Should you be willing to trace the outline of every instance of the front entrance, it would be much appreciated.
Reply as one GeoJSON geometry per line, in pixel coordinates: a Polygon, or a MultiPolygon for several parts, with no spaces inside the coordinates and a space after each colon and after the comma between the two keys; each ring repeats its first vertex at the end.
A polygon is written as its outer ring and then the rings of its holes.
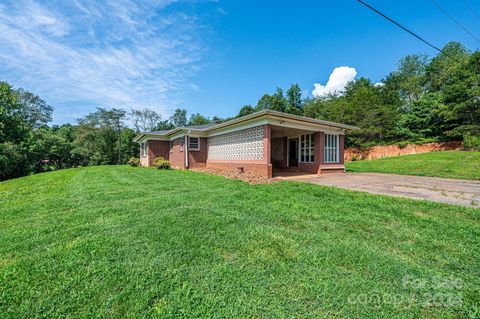
{"type": "Polygon", "coordinates": [[[295,139],[289,139],[288,142],[288,167],[298,167],[298,138],[293,138],[295,139]]]}

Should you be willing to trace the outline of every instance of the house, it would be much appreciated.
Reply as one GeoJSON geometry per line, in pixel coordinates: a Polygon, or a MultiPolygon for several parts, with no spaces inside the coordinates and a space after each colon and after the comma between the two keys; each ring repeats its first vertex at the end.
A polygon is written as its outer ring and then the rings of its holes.
{"type": "Polygon", "coordinates": [[[134,140],[140,144],[141,166],[152,166],[155,158],[159,156],[169,160],[173,168],[183,169],[198,168],[210,168],[250,172],[259,176],[272,177],[272,172],[292,171],[319,174],[335,172],[344,172],[344,135],[346,131],[356,129],[357,127],[269,110],[264,110],[219,124],[214,123],[203,125],[176,128],[171,130],[146,132],[138,135],[134,140]]]}

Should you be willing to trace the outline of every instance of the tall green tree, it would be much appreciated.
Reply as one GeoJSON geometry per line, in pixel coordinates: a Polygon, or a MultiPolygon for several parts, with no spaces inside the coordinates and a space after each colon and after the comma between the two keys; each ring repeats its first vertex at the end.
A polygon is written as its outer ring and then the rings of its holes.
{"type": "Polygon", "coordinates": [[[142,109],[132,109],[129,113],[129,118],[133,125],[136,132],[143,132],[150,131],[156,128],[159,124],[162,118],[160,114],[153,110],[148,108],[142,109]]]}
{"type": "Polygon", "coordinates": [[[264,94],[258,101],[255,108],[255,111],[260,111],[266,109],[272,109],[273,107],[272,98],[273,97],[268,94],[264,94]]]}
{"type": "Polygon", "coordinates": [[[29,151],[29,146],[32,136],[36,130],[50,121],[53,108],[39,97],[23,89],[14,90],[12,86],[6,82],[0,82],[0,179],[6,179],[21,176],[30,172],[34,164],[34,160],[29,151]]]}
{"type": "Polygon", "coordinates": [[[185,127],[187,124],[187,111],[184,109],[177,108],[174,112],[175,113],[171,116],[170,121],[176,127],[185,127]]]}
{"type": "Polygon", "coordinates": [[[192,114],[188,123],[188,125],[202,125],[206,124],[211,123],[211,120],[198,113],[194,114],[192,114]]]}
{"type": "Polygon", "coordinates": [[[238,116],[236,117],[240,117],[245,116],[251,114],[252,114],[256,111],[255,110],[251,105],[244,105],[240,110],[238,116]]]}
{"type": "Polygon", "coordinates": [[[111,109],[97,108],[97,111],[89,114],[83,118],[79,119],[75,131],[74,149],[72,152],[77,156],[83,159],[83,165],[119,164],[123,162],[124,146],[129,147],[128,144],[132,141],[127,141],[126,145],[123,144],[122,132],[125,128],[124,123],[127,111],[119,109],[111,109]]]}
{"type": "Polygon", "coordinates": [[[412,55],[408,55],[400,60],[395,71],[391,72],[382,82],[384,85],[383,90],[388,93],[390,89],[398,95],[398,101],[405,112],[408,112],[413,102],[421,98],[422,95],[427,92],[425,84],[426,80],[426,71],[428,64],[428,59],[427,55],[416,54],[412,55]]]}
{"type": "Polygon", "coordinates": [[[287,105],[285,111],[285,112],[298,115],[302,114],[303,110],[303,102],[302,98],[301,89],[299,85],[297,84],[292,84],[290,88],[288,89],[286,93],[287,98],[287,105]]]}

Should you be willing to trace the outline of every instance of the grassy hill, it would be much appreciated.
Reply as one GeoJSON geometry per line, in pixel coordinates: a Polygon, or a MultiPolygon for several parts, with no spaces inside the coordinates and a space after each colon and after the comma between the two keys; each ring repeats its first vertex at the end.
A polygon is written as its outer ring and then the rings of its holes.
{"type": "Polygon", "coordinates": [[[439,177],[480,180],[480,152],[444,151],[420,154],[408,155],[371,160],[365,160],[346,163],[346,168],[348,171],[361,172],[375,172],[414,175],[439,177]]]}
{"type": "Polygon", "coordinates": [[[478,317],[480,297],[480,210],[362,193],[291,182],[284,182],[267,185],[252,185],[195,172],[165,171],[117,166],[72,169],[36,175],[0,183],[0,313],[2,318],[39,317],[102,317],[119,318],[152,317],[172,318],[187,317],[373,317],[445,317],[478,317]]]}

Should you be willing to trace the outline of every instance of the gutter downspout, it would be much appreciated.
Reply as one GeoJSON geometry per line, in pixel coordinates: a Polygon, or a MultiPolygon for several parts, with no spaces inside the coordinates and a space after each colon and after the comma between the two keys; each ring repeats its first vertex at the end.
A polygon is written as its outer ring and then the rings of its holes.
{"type": "Polygon", "coordinates": [[[187,170],[189,167],[189,161],[188,144],[188,134],[192,131],[188,131],[184,138],[185,138],[184,145],[185,145],[184,150],[185,148],[185,166],[187,170]]]}

